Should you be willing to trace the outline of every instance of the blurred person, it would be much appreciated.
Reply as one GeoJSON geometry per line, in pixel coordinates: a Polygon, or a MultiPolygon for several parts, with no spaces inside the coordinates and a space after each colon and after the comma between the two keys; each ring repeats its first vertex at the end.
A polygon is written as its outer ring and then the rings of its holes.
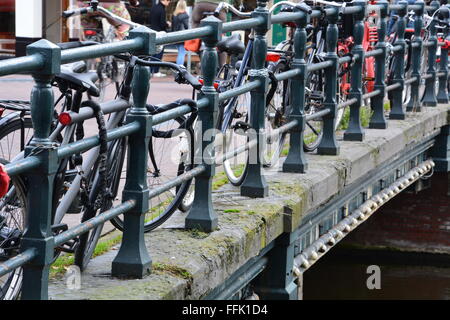
{"type": "MultiPolygon", "coordinates": [[[[180,31],[189,29],[189,16],[187,13],[187,8],[185,0],[179,0],[174,11],[172,19],[172,31],[180,31]]],[[[184,42],[176,44],[178,52],[176,63],[179,65],[184,65],[184,63],[186,52],[184,46],[184,42]]]]}
{"type": "MultiPolygon", "coordinates": [[[[125,38],[128,34],[130,26],[126,24],[121,24],[114,20],[104,15],[100,12],[96,12],[94,13],[90,13],[80,16],[81,26],[84,28],[101,29],[102,27],[101,23],[98,19],[92,18],[98,16],[104,16],[111,25],[114,26],[116,33],[116,39],[121,40],[125,38]]],[[[119,0],[110,0],[106,1],[99,1],[99,5],[103,7],[114,14],[124,19],[131,20],[130,14],[123,3],[119,0]]],[[[90,5],[90,1],[77,1],[77,5],[80,7],[86,7],[90,5]]],[[[129,0],[130,6],[139,6],[139,1],[137,0],[129,0]]]]}
{"type": "MultiPolygon", "coordinates": [[[[213,12],[217,7],[220,2],[223,2],[220,0],[211,0],[207,1],[199,0],[195,0],[195,2],[192,14],[192,28],[196,28],[200,25],[200,21],[207,16],[204,15],[205,12],[213,12]]],[[[219,19],[223,21],[224,22],[226,22],[226,15],[225,11],[222,10],[220,14],[219,19]]]]}
{"type": "MultiPolygon", "coordinates": [[[[170,0],[160,0],[158,4],[153,6],[150,11],[150,28],[158,32],[162,31],[167,32],[171,26],[171,22],[166,20],[166,7],[170,4],[170,0]]],[[[161,77],[165,75],[159,72],[159,67],[151,67],[152,74],[156,77],[161,77]]],[[[161,61],[164,53],[164,46],[162,51],[156,55],[152,56],[153,60],[161,61]]]]}

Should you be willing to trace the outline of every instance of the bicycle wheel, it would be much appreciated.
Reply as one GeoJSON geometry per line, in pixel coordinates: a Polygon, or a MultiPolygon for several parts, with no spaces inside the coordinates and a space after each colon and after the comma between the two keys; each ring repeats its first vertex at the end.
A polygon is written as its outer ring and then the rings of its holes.
{"type": "MultiPolygon", "coordinates": [[[[288,107],[287,103],[288,99],[288,90],[289,80],[278,82],[272,97],[269,97],[270,101],[267,101],[265,116],[265,132],[267,136],[271,135],[275,130],[283,125],[287,122],[288,112],[288,107]]],[[[277,163],[283,151],[286,140],[287,132],[284,132],[271,138],[267,138],[263,155],[263,163],[265,167],[271,167],[276,163],[277,163]]],[[[287,64],[283,61],[279,61],[278,63],[269,65],[268,68],[274,75],[287,71],[287,64]]]]}
{"type": "MultiPolygon", "coordinates": [[[[108,182],[109,191],[104,195],[101,207],[97,209],[91,207],[84,210],[81,222],[84,222],[96,216],[98,213],[103,212],[109,209],[113,206],[114,195],[118,192],[120,181],[120,177],[124,161],[127,141],[127,138],[124,138],[112,141],[108,148],[107,182],[108,182]]],[[[75,251],[75,264],[80,267],[82,272],[87,266],[95,251],[95,248],[100,237],[103,228],[103,224],[79,236],[79,243],[75,251]]],[[[90,200],[97,199],[99,188],[97,179],[99,178],[93,175],[89,180],[91,180],[91,191],[90,200]]],[[[98,163],[96,163],[92,172],[98,172],[98,163]]]]}
{"type": "MultiPolygon", "coordinates": [[[[0,263],[5,261],[19,254],[20,250],[20,242],[26,223],[27,202],[26,201],[26,191],[24,183],[20,177],[12,176],[9,189],[6,195],[0,199],[0,263]]],[[[22,286],[23,276],[23,269],[20,267],[5,275],[0,277],[0,300],[14,300],[18,298],[22,286]]],[[[0,163],[6,164],[9,162],[0,158],[0,163]]]]}
{"type": "Polygon", "coordinates": [[[29,143],[33,135],[33,130],[31,118],[27,116],[21,119],[17,118],[10,121],[5,125],[0,126],[0,158],[5,160],[10,161],[23,150],[25,146],[29,143]]]}
{"type": "MultiPolygon", "coordinates": [[[[161,186],[180,175],[192,169],[194,165],[194,147],[193,143],[194,135],[192,128],[188,128],[184,127],[186,123],[186,117],[180,117],[154,126],[152,133],[152,138],[149,144],[149,150],[147,177],[147,184],[150,191],[161,186]]],[[[149,209],[145,215],[144,232],[148,232],[156,228],[166,221],[176,210],[180,205],[189,189],[192,179],[153,197],[149,201],[149,209]]],[[[118,216],[111,221],[116,228],[123,231],[123,216],[118,216]]],[[[125,181],[126,172],[126,168],[122,168],[121,173],[120,180],[125,181]]],[[[122,197],[118,194],[118,198],[122,197]]]]}
{"type": "MultiPolygon", "coordinates": [[[[319,71],[308,73],[305,84],[306,94],[305,101],[306,99],[305,108],[305,115],[311,115],[323,109],[323,103],[325,99],[324,92],[324,78],[323,71],[319,70],[319,71]]],[[[304,133],[304,142],[303,147],[305,152],[312,152],[317,148],[321,141],[323,134],[323,122],[322,118],[317,118],[313,120],[307,121],[304,133]]],[[[317,64],[317,61],[313,62],[317,64]]]]}
{"type": "MultiPolygon", "coordinates": [[[[237,97],[234,104],[230,109],[231,115],[230,121],[225,132],[222,134],[223,142],[222,146],[223,154],[230,152],[245,144],[249,141],[248,137],[248,133],[250,117],[250,94],[248,92],[237,97]]],[[[251,161],[256,158],[256,148],[251,151],[247,150],[223,162],[224,171],[231,184],[238,186],[242,184],[246,175],[248,160],[251,161]]]]}

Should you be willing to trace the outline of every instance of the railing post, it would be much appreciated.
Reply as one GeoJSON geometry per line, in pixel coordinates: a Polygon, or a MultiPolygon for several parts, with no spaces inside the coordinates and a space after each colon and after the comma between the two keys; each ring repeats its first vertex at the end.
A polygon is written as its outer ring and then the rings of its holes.
{"type": "MultiPolygon", "coordinates": [[[[450,29],[448,25],[443,30],[444,37],[443,38],[445,45],[441,46],[440,62],[439,69],[439,73],[444,74],[438,77],[439,81],[439,86],[437,96],[437,103],[449,103],[448,90],[447,86],[448,84],[449,71],[448,70],[448,58],[449,48],[446,41],[450,40],[448,34],[450,29]]],[[[446,0],[441,0],[441,7],[439,12],[444,21],[449,22],[449,9],[446,5],[448,1],[446,0]]]]}
{"type": "MultiPolygon", "coordinates": [[[[122,197],[123,201],[134,200],[136,205],[124,215],[124,229],[122,241],[119,251],[112,263],[112,277],[126,277],[141,278],[150,273],[152,262],[145,245],[144,236],[144,218],[149,209],[149,191],[147,183],[148,146],[152,128],[152,117],[146,108],[147,98],[149,90],[150,72],[149,67],[137,65],[134,69],[132,86],[133,104],[127,117],[127,123],[136,122],[140,123],[140,130],[128,137],[127,167],[127,175],[122,197]]],[[[141,38],[143,42],[143,49],[133,53],[137,55],[153,55],[156,51],[154,46],[156,33],[145,27],[140,27],[130,32],[130,38],[141,38]]]]}
{"type": "Polygon", "coordinates": [[[371,98],[371,106],[373,113],[370,120],[369,127],[371,129],[386,129],[388,125],[384,113],[384,98],[386,94],[385,73],[386,71],[387,43],[385,42],[387,30],[388,4],[387,0],[380,0],[376,2],[379,7],[379,16],[378,38],[378,42],[374,48],[377,49],[382,50],[382,54],[375,57],[375,66],[376,70],[375,75],[375,81],[374,90],[380,90],[380,94],[371,98]]]}
{"type": "Polygon", "coordinates": [[[255,280],[255,290],[262,300],[297,300],[298,296],[297,286],[294,281],[293,267],[294,265],[294,250],[296,240],[295,233],[284,233],[275,240],[276,244],[272,250],[268,254],[269,260],[266,268],[255,280]]]}
{"type": "Polygon", "coordinates": [[[257,6],[251,17],[263,19],[264,23],[256,27],[253,46],[251,71],[249,71],[250,81],[260,81],[260,86],[251,91],[251,99],[250,122],[253,134],[249,135],[249,140],[258,139],[256,147],[249,150],[248,165],[247,173],[241,186],[240,191],[241,195],[256,198],[264,197],[268,195],[268,186],[262,172],[262,155],[265,136],[264,127],[264,117],[266,105],[266,95],[269,79],[269,75],[267,69],[265,69],[265,61],[267,53],[267,45],[266,32],[271,28],[270,14],[267,8],[267,0],[257,1],[257,6]]]}
{"type": "Polygon", "coordinates": [[[394,45],[397,46],[401,46],[400,50],[395,52],[393,64],[394,63],[395,65],[393,81],[393,85],[399,83],[401,87],[392,90],[391,95],[391,110],[389,115],[389,119],[404,120],[406,116],[403,106],[403,92],[405,88],[404,78],[405,70],[405,63],[404,59],[406,51],[406,44],[404,36],[405,32],[406,25],[406,21],[405,17],[407,13],[408,2],[404,0],[398,2],[398,4],[405,6],[397,12],[399,17],[397,23],[397,39],[394,45]]]}
{"type": "Polygon", "coordinates": [[[306,27],[311,19],[308,13],[310,8],[303,4],[294,8],[294,12],[304,12],[302,18],[296,22],[296,29],[294,35],[294,49],[295,55],[290,68],[299,70],[299,74],[290,80],[290,90],[291,112],[289,120],[297,120],[297,126],[290,130],[290,143],[289,152],[283,164],[283,172],[291,172],[304,173],[308,167],[303,148],[303,141],[305,125],[306,124],[304,108],[305,108],[305,81],[307,70],[307,65],[304,58],[305,54],[305,48],[307,40],[306,27]]]}
{"type": "Polygon", "coordinates": [[[417,78],[416,82],[411,83],[411,95],[406,108],[406,111],[410,111],[421,112],[421,103],[419,95],[419,89],[421,82],[420,66],[423,61],[421,61],[423,41],[422,35],[423,23],[423,17],[425,4],[423,0],[419,0],[414,3],[417,6],[421,5],[421,9],[415,10],[414,27],[414,40],[410,43],[416,45],[416,47],[412,46],[412,55],[411,59],[412,63],[412,69],[411,76],[417,78]]]}
{"type": "Polygon", "coordinates": [[[61,49],[47,40],[40,40],[27,47],[27,55],[39,53],[44,61],[44,68],[33,74],[35,84],[31,93],[31,114],[34,130],[33,139],[25,149],[25,156],[34,155],[40,159],[41,163],[39,167],[30,171],[26,175],[28,184],[26,225],[23,238],[21,242],[21,252],[33,247],[37,251],[37,255],[30,263],[23,266],[23,283],[21,300],[48,300],[48,285],[49,269],[54,257],[54,240],[51,228],[51,219],[53,183],[57,167],[57,156],[56,149],[49,138],[54,109],[54,97],[51,82],[55,74],[60,72],[61,49]]]}
{"type": "Polygon", "coordinates": [[[337,48],[338,32],[337,22],[339,18],[339,12],[337,8],[329,5],[328,9],[332,9],[333,13],[327,17],[329,23],[326,32],[326,51],[325,60],[333,62],[332,66],[325,69],[325,84],[324,88],[325,94],[324,108],[331,111],[323,117],[323,136],[316,152],[321,155],[338,155],[340,148],[337,143],[335,132],[335,126],[337,110],[337,102],[336,98],[337,92],[337,83],[338,57],[336,51],[337,48]]]}
{"type": "MultiPolygon", "coordinates": [[[[425,91],[422,103],[425,106],[437,106],[436,89],[435,85],[436,81],[436,55],[438,44],[436,25],[436,21],[431,21],[429,29],[430,29],[430,36],[428,41],[434,43],[428,47],[428,65],[427,74],[433,77],[426,79],[425,84],[425,91]]],[[[430,16],[434,16],[433,15],[439,7],[439,3],[436,1],[432,1],[430,5],[435,7],[430,13],[430,16]]]]}
{"type": "Polygon", "coordinates": [[[185,221],[185,228],[198,229],[208,232],[212,231],[218,227],[218,219],[217,214],[214,210],[212,202],[212,180],[215,173],[215,157],[214,144],[216,123],[218,115],[218,94],[214,86],[214,82],[218,64],[218,55],[216,49],[216,45],[221,38],[222,30],[222,22],[218,19],[211,16],[201,21],[201,26],[208,26],[212,29],[212,33],[208,36],[203,38],[206,48],[203,53],[201,61],[202,72],[204,79],[204,86],[202,87],[201,96],[206,97],[209,101],[208,106],[199,109],[198,113],[200,129],[198,128],[201,136],[197,138],[201,141],[200,151],[194,155],[194,161],[196,165],[201,164],[207,169],[195,178],[195,188],[194,201],[191,209],[185,221]]]}
{"type": "Polygon", "coordinates": [[[356,7],[361,7],[361,11],[355,14],[354,15],[354,27],[353,31],[354,41],[354,45],[351,53],[358,56],[351,70],[351,89],[349,97],[350,99],[355,98],[358,100],[350,106],[350,115],[348,128],[344,134],[344,141],[363,141],[364,137],[364,133],[360,119],[360,111],[362,104],[362,82],[363,64],[365,60],[365,54],[362,44],[364,36],[364,20],[366,13],[366,0],[355,0],[352,4],[356,7]]]}

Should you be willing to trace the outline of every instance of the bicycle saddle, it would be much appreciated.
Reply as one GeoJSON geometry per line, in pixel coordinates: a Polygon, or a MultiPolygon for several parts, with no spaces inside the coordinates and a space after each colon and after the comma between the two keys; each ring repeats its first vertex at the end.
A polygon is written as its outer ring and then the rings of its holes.
{"type": "Polygon", "coordinates": [[[101,94],[94,82],[98,80],[98,76],[96,72],[79,73],[62,71],[62,72],[55,76],[55,80],[61,85],[61,83],[71,89],[75,90],[79,90],[83,92],[88,91],[86,92],[92,96],[97,97],[101,94]]]}
{"type": "Polygon", "coordinates": [[[230,54],[241,54],[245,52],[245,47],[244,43],[240,40],[240,38],[239,34],[235,34],[229,37],[226,37],[217,44],[217,47],[220,52],[226,52],[230,54]]]}

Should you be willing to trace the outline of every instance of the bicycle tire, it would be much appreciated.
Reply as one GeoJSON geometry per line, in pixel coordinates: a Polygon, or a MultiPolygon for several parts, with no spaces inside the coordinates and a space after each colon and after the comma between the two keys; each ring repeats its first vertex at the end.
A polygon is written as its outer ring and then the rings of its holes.
{"type": "MultiPolygon", "coordinates": [[[[287,97],[289,81],[285,80],[277,83],[277,88],[273,91],[273,95],[269,101],[266,101],[266,111],[265,120],[266,133],[276,129],[287,123],[288,114],[287,97]],[[271,111],[274,111],[273,115],[271,111]]],[[[275,140],[275,148],[269,148],[268,145],[272,145],[273,143],[272,139],[266,139],[266,148],[264,152],[264,167],[271,167],[275,165],[282,154],[287,135],[287,131],[280,134],[279,139],[275,140]]],[[[282,72],[287,71],[287,65],[284,60],[280,60],[277,64],[269,64],[268,68],[274,75],[282,72]]]]}
{"type": "MultiPolygon", "coordinates": [[[[15,228],[19,229],[23,236],[27,213],[27,193],[24,181],[20,176],[12,176],[8,193],[4,197],[0,199],[0,215],[6,219],[6,226],[12,229],[15,228]],[[14,213],[11,207],[16,207],[18,211],[18,217],[13,217],[14,213]],[[8,217],[10,218],[8,222],[8,217]]],[[[13,271],[0,278],[0,300],[15,300],[19,298],[23,280],[23,267],[18,267],[13,271]]],[[[0,243],[0,262],[13,257],[19,253],[20,242],[18,243],[16,248],[3,248],[3,244],[7,244],[6,240],[0,243]]],[[[0,158],[0,163],[5,164],[9,162],[0,158]]],[[[0,134],[0,140],[2,137],[0,134]]]]}
{"type": "Polygon", "coordinates": [[[23,119],[23,123],[25,131],[25,136],[20,135],[20,139],[16,139],[16,132],[22,129],[22,120],[18,118],[13,119],[6,124],[7,125],[0,126],[0,158],[5,160],[10,161],[18,154],[22,151],[22,141],[25,146],[29,140],[32,136],[32,129],[33,129],[31,117],[27,116],[23,119]],[[7,144],[10,140],[13,143],[20,143],[16,146],[12,145],[5,149],[5,141],[7,144]],[[11,139],[8,137],[12,134],[11,139]],[[5,152],[8,151],[8,154],[5,152]]]}
{"type": "MultiPolygon", "coordinates": [[[[81,271],[85,270],[94,253],[98,241],[101,235],[103,224],[98,226],[79,236],[79,242],[75,250],[74,259],[74,263],[79,267],[81,271]]],[[[121,139],[115,140],[110,144],[108,152],[108,180],[113,189],[117,194],[118,186],[117,171],[123,166],[124,154],[123,148],[126,142],[126,138],[121,139]],[[116,166],[116,165],[118,160],[120,165],[116,166]]],[[[113,198],[106,199],[103,203],[102,207],[97,210],[90,208],[84,210],[81,221],[82,223],[96,216],[98,210],[101,212],[105,211],[111,208],[113,204],[113,198]]],[[[93,185],[92,187],[93,197],[97,198],[98,187],[95,180],[95,172],[97,172],[97,162],[92,171],[94,175],[90,177],[93,185]]]]}
{"type": "MultiPolygon", "coordinates": [[[[145,233],[150,232],[161,225],[170,218],[180,205],[189,189],[193,179],[190,179],[175,188],[175,196],[154,219],[149,220],[148,218],[145,219],[144,228],[145,233]]],[[[183,148],[188,148],[189,152],[187,156],[183,154],[180,160],[185,158],[184,162],[180,161],[177,166],[177,176],[178,176],[190,170],[194,167],[194,147],[193,142],[194,136],[194,132],[192,128],[182,128],[188,137],[186,139],[188,146],[183,148]]],[[[164,139],[181,136],[172,130],[167,131],[155,130],[156,134],[152,133],[152,135],[155,140],[164,139]]],[[[111,223],[118,229],[123,231],[123,220],[120,215],[111,220],[111,223]]],[[[178,117],[174,119],[180,126],[186,123],[186,117],[178,117]]],[[[148,213],[153,216],[151,205],[148,213]]],[[[149,143],[149,147],[156,145],[149,143]]],[[[150,173],[151,169],[147,171],[150,173]]],[[[150,150],[148,150],[149,154],[150,150]]]]}

